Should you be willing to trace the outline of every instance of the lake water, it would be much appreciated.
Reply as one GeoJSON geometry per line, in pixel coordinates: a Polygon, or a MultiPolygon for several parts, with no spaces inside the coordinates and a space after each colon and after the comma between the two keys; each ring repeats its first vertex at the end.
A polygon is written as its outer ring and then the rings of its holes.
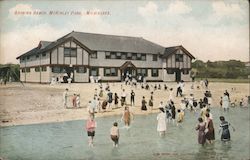
{"type": "Polygon", "coordinates": [[[90,160],[99,159],[105,160],[116,159],[120,160],[123,159],[172,159],[212,159],[250,159],[250,143],[249,132],[250,128],[249,109],[237,108],[232,108],[229,113],[224,113],[222,110],[213,108],[211,112],[213,114],[216,137],[215,143],[211,145],[206,145],[203,147],[197,143],[197,133],[194,129],[197,123],[197,116],[187,111],[185,116],[185,120],[182,127],[178,127],[168,124],[168,130],[165,137],[161,138],[156,131],[156,114],[151,114],[140,116],[136,116],[129,130],[125,129],[123,125],[120,121],[121,116],[105,117],[96,119],[97,123],[96,135],[94,141],[94,148],[88,147],[87,136],[85,129],[84,131],[85,120],[72,121],[57,123],[42,124],[18,126],[6,127],[2,127],[0,133],[0,157],[7,159],[26,159],[39,160],[50,159],[54,160],[59,159],[86,159],[90,160]],[[222,143],[218,134],[219,118],[220,115],[224,115],[229,122],[236,128],[236,132],[231,131],[231,142],[227,144],[222,143]],[[114,121],[118,121],[121,135],[119,148],[113,148],[111,138],[110,140],[109,131],[114,121]]]}

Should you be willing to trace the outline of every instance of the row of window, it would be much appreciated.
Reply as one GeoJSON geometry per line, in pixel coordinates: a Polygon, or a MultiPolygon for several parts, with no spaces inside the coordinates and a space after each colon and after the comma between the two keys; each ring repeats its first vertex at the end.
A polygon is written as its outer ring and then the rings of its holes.
{"type": "MultiPolygon", "coordinates": [[[[170,74],[174,74],[176,71],[176,69],[167,69],[167,73],[170,74]]],[[[190,74],[189,73],[189,69],[183,69],[181,70],[184,75],[190,74]]]]}
{"type": "MultiPolygon", "coordinates": [[[[47,67],[45,66],[41,67],[35,67],[35,72],[41,72],[39,71],[46,72],[47,71],[47,67]]],[[[22,73],[26,72],[30,72],[30,69],[32,68],[22,68],[21,72],[24,72],[22,73]]]]}
{"type": "MultiPolygon", "coordinates": [[[[105,52],[105,58],[108,59],[116,59],[131,60],[139,60],[146,61],[146,56],[147,58],[146,54],[140,53],[128,53],[122,52],[124,53],[118,52],[105,52]]],[[[92,54],[91,52],[91,58],[96,59],[97,57],[97,52],[93,52],[92,54]]],[[[157,61],[158,59],[158,55],[153,55],[152,61],[157,61]]]]}
{"type": "Polygon", "coordinates": [[[141,60],[146,61],[146,54],[138,53],[128,53],[112,52],[105,52],[105,58],[108,59],[117,59],[132,60],[141,60]]]}
{"type": "MultiPolygon", "coordinates": [[[[111,68],[104,68],[104,76],[118,76],[118,68],[114,68],[110,67],[111,68]]],[[[55,73],[65,73],[70,72],[68,67],[55,66],[53,67],[52,68],[52,72],[55,73]]],[[[139,68],[136,70],[137,74],[137,75],[148,76],[148,69],[144,68],[139,68]]],[[[99,68],[95,67],[91,67],[90,70],[90,75],[93,76],[98,76],[99,74],[99,68]]],[[[80,67],[74,67],[77,73],[85,73],[87,72],[87,68],[82,66],[78,66],[80,67]]],[[[151,69],[151,76],[154,77],[158,77],[159,75],[159,70],[157,69],[151,69]]],[[[35,72],[41,72],[39,71],[45,72],[47,71],[47,67],[45,66],[41,67],[35,67],[35,72]]],[[[176,70],[174,69],[167,69],[167,73],[170,74],[174,74],[176,70]]],[[[182,69],[182,73],[185,75],[189,74],[189,70],[187,69],[182,69]]],[[[30,68],[24,68],[23,67],[22,72],[30,72],[30,68]]]]}
{"type": "Polygon", "coordinates": [[[55,73],[68,73],[74,71],[72,70],[76,70],[77,73],[86,73],[87,72],[87,68],[82,66],[76,67],[72,68],[74,69],[68,67],[60,66],[56,66],[52,67],[52,72],[55,73]]]}
{"type": "MultiPolygon", "coordinates": [[[[108,59],[116,59],[133,60],[139,60],[146,61],[146,54],[140,53],[130,53],[112,52],[105,52],[105,58],[108,59]]],[[[64,47],[64,57],[77,57],[77,48],[74,48],[64,47]]],[[[176,54],[175,57],[175,61],[178,62],[183,62],[183,54],[176,54]]],[[[92,57],[90,58],[96,59],[97,57],[97,52],[92,52],[90,56],[92,57]]],[[[152,57],[152,61],[157,61],[158,59],[158,55],[153,55],[152,57]]],[[[45,57],[46,55],[46,53],[44,53],[43,52],[42,57],[45,57]]],[[[30,58],[30,56],[26,56],[27,60],[31,59],[30,58]]],[[[21,61],[24,61],[25,59],[25,57],[21,58],[21,61]]],[[[36,55],[36,58],[39,58],[39,55],[36,55]]]]}
{"type": "MultiPolygon", "coordinates": [[[[104,76],[118,76],[118,68],[104,68],[104,76]]],[[[137,74],[137,75],[148,76],[148,69],[142,68],[140,68],[136,70],[137,74]]],[[[91,67],[90,70],[90,75],[93,76],[98,76],[99,74],[99,69],[96,67],[91,67]]],[[[158,77],[159,73],[159,70],[157,69],[151,69],[151,76],[154,77],[158,77]]]]}

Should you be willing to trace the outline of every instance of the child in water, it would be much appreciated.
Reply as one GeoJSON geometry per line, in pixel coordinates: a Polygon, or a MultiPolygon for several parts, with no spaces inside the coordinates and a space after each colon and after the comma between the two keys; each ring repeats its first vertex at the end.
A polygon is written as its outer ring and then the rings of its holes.
{"type": "Polygon", "coordinates": [[[178,114],[177,121],[177,126],[181,125],[182,121],[183,123],[184,117],[184,111],[182,111],[179,109],[177,110],[178,114]]]}
{"type": "Polygon", "coordinates": [[[125,127],[128,129],[130,125],[132,117],[131,119],[132,115],[133,116],[131,112],[130,112],[128,107],[126,106],[122,116],[121,120],[123,120],[125,124],[125,127]]]}
{"type": "Polygon", "coordinates": [[[231,126],[229,122],[225,121],[225,120],[224,116],[220,116],[220,121],[221,121],[219,133],[220,133],[222,129],[221,140],[221,141],[225,142],[230,141],[230,134],[229,127],[230,125],[233,129],[234,132],[235,130],[235,129],[232,125],[231,126]]]}
{"type": "Polygon", "coordinates": [[[119,123],[115,122],[114,123],[111,129],[110,128],[110,133],[111,139],[114,143],[113,142],[113,147],[118,147],[119,138],[120,136],[119,131],[118,124],[119,123]]]}
{"type": "Polygon", "coordinates": [[[88,137],[89,141],[88,139],[89,146],[93,147],[93,141],[95,134],[95,130],[97,125],[95,121],[93,116],[89,116],[91,117],[87,120],[86,124],[86,128],[88,137]]]}

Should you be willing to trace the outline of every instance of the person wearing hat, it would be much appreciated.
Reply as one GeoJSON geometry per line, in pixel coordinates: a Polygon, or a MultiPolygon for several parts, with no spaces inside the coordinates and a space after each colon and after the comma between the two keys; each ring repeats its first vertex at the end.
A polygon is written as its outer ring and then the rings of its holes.
{"type": "Polygon", "coordinates": [[[159,107],[160,112],[157,116],[157,120],[158,122],[157,127],[157,131],[158,131],[160,136],[164,136],[167,128],[166,125],[166,115],[164,110],[165,109],[161,107],[160,109],[159,107]]]}

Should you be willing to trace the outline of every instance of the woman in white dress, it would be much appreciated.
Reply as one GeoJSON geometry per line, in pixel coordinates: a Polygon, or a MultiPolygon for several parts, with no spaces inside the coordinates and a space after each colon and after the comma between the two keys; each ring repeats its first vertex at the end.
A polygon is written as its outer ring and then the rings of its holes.
{"type": "Polygon", "coordinates": [[[225,92],[224,95],[222,99],[222,107],[224,110],[225,111],[229,111],[229,98],[226,94],[225,92]]]}
{"type": "Polygon", "coordinates": [[[157,116],[157,120],[158,122],[157,127],[157,131],[158,131],[160,136],[164,136],[167,128],[166,127],[166,115],[164,109],[165,108],[159,108],[160,110],[160,112],[157,116]]]}

